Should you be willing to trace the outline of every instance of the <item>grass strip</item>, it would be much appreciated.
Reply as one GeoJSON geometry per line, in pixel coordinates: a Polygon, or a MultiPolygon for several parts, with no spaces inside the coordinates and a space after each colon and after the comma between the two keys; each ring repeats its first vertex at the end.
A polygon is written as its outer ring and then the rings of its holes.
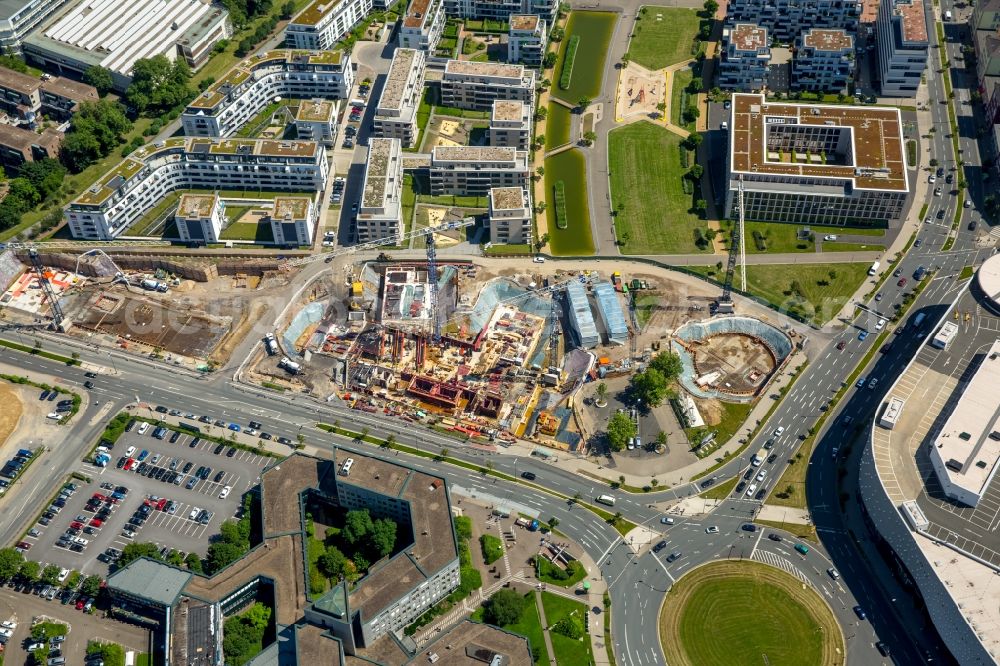
{"type": "Polygon", "coordinates": [[[575,59],[580,40],[579,35],[573,35],[569,38],[560,77],[559,85],[562,90],[568,90],[571,84],[575,59]]]}
{"type": "Polygon", "coordinates": [[[707,499],[721,500],[726,498],[732,492],[739,480],[739,476],[730,479],[711,488],[698,496],[707,499]]]}
{"type": "Polygon", "coordinates": [[[568,216],[566,206],[565,183],[561,180],[555,182],[553,189],[554,204],[555,208],[556,226],[560,229],[564,229],[568,228],[568,216]]]}
{"type": "Polygon", "coordinates": [[[59,362],[64,363],[69,366],[78,366],[82,363],[77,359],[60,355],[42,350],[41,347],[31,347],[0,338],[0,346],[31,354],[59,362]]]}
{"type": "Polygon", "coordinates": [[[808,540],[816,544],[820,543],[819,542],[815,526],[783,521],[764,520],[758,518],[753,520],[757,524],[787,531],[794,535],[796,538],[808,540]]]}

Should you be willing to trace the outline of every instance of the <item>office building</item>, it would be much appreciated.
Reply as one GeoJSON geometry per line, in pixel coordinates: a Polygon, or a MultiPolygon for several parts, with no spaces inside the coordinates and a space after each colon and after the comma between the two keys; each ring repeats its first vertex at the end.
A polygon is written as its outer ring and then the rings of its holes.
{"type": "Polygon", "coordinates": [[[545,20],[537,15],[511,14],[509,21],[507,61],[511,63],[518,63],[537,69],[542,67],[547,43],[547,25],[545,20]]]}
{"type": "Polygon", "coordinates": [[[794,89],[826,93],[847,93],[848,84],[853,77],[855,59],[854,38],[844,30],[812,29],[802,34],[799,38],[793,62],[791,83],[794,89]]]}
{"type": "Polygon", "coordinates": [[[392,138],[399,139],[405,147],[413,147],[418,139],[419,131],[417,121],[417,112],[423,90],[426,55],[424,51],[413,49],[397,48],[394,53],[379,100],[376,106],[374,120],[374,136],[382,138],[392,138]]]}
{"type": "Polygon", "coordinates": [[[0,0],[0,52],[17,54],[21,54],[21,40],[36,26],[47,18],[62,5],[65,0],[0,0]]]}
{"type": "Polygon", "coordinates": [[[558,0],[444,0],[445,13],[449,16],[465,19],[488,19],[507,22],[512,14],[533,15],[538,15],[549,25],[553,24],[557,16],[559,5],[558,0]]]}
{"type": "Polygon", "coordinates": [[[528,155],[526,151],[502,147],[457,146],[436,146],[432,152],[429,171],[432,194],[437,195],[445,194],[486,196],[492,187],[527,187],[529,178],[528,155]]]}
{"type": "Polygon", "coordinates": [[[179,239],[184,242],[203,244],[220,242],[221,231],[225,225],[225,205],[217,194],[197,194],[185,193],[180,198],[178,208],[174,217],[179,239]]]}
{"type": "Polygon", "coordinates": [[[48,158],[57,159],[63,137],[62,133],[48,127],[40,134],[33,131],[0,123],[0,164],[8,177],[16,176],[20,168],[26,163],[48,158]]]}
{"type": "Polygon", "coordinates": [[[435,50],[443,32],[446,20],[442,0],[411,0],[407,12],[400,25],[398,33],[398,45],[403,48],[422,50],[426,53],[431,53],[435,50]]]}
{"type": "Polygon", "coordinates": [[[766,85],[769,65],[771,57],[767,29],[753,24],[740,23],[723,29],[723,45],[719,68],[718,84],[720,88],[742,91],[759,91],[766,85]]]}
{"type": "Polygon", "coordinates": [[[877,35],[876,39],[882,95],[889,97],[914,97],[921,82],[922,75],[926,65],[929,46],[929,36],[924,3],[920,0],[881,0],[876,27],[877,35]]]}
{"type": "Polygon", "coordinates": [[[308,196],[284,196],[274,198],[273,207],[267,218],[271,228],[274,244],[280,246],[307,246],[313,243],[314,222],[317,215],[313,205],[312,198],[308,196]]]}
{"type": "Polygon", "coordinates": [[[181,189],[233,189],[314,193],[324,190],[328,169],[324,146],[312,142],[239,139],[217,140],[202,138],[171,138],[137,150],[68,205],[65,214],[73,238],[93,240],[111,240],[153,208],[167,193],[181,189]]]}
{"type": "Polygon", "coordinates": [[[817,0],[806,2],[799,0],[731,0],[726,7],[726,25],[732,26],[739,23],[748,23],[757,25],[766,29],[770,38],[788,44],[794,43],[801,33],[813,28],[842,29],[854,31],[862,11],[862,0],[817,0]]]}
{"type": "Polygon", "coordinates": [[[228,13],[222,6],[195,0],[72,0],[68,5],[53,13],[53,17],[22,41],[26,57],[56,71],[68,70],[81,75],[92,65],[99,65],[111,71],[116,89],[123,92],[130,82],[132,67],[137,60],[164,54],[171,61],[182,57],[192,69],[197,69],[208,60],[216,43],[233,35],[228,13]]]}
{"type": "Polygon", "coordinates": [[[278,50],[255,55],[239,63],[224,76],[195,98],[187,107],[182,116],[183,132],[188,136],[229,137],[272,102],[275,97],[314,99],[343,99],[348,97],[354,81],[354,74],[349,54],[341,51],[329,51],[318,53],[287,50],[278,50]]]}
{"type": "Polygon", "coordinates": [[[338,102],[329,100],[315,99],[301,102],[298,107],[295,116],[296,137],[301,140],[312,141],[322,143],[328,147],[333,146],[336,140],[337,123],[336,118],[339,106],[338,102]]]}
{"type": "Polygon", "coordinates": [[[497,187],[489,189],[489,206],[488,210],[490,234],[490,242],[496,244],[531,244],[532,216],[532,206],[528,189],[520,187],[497,187]]]}
{"type": "Polygon", "coordinates": [[[768,103],[762,94],[734,94],[732,101],[728,137],[730,148],[727,164],[728,190],[725,205],[725,216],[733,217],[740,179],[744,186],[744,211],[747,219],[806,224],[867,225],[898,219],[902,215],[909,190],[906,171],[901,115],[898,109],[888,108],[778,103],[768,103]]]}
{"type": "Polygon", "coordinates": [[[492,146],[516,148],[520,150],[527,150],[530,142],[531,128],[531,106],[519,101],[503,101],[499,100],[493,102],[489,128],[489,144],[492,146]]]}
{"type": "Polygon", "coordinates": [[[373,138],[369,142],[361,200],[356,222],[357,240],[361,243],[387,238],[400,238],[403,232],[402,205],[403,170],[401,141],[394,138],[373,138]]]}
{"type": "Polygon", "coordinates": [[[483,62],[448,60],[441,81],[442,105],[472,110],[489,111],[494,100],[520,101],[528,105],[532,104],[535,92],[535,72],[520,65],[491,62],[483,62]]]}
{"type": "Polygon", "coordinates": [[[43,79],[0,67],[0,110],[34,127],[41,114],[56,120],[68,120],[79,107],[80,102],[97,101],[99,97],[96,89],[89,85],[61,77],[47,76],[43,79]]]}
{"type": "Polygon", "coordinates": [[[315,0],[291,20],[285,29],[285,42],[290,48],[317,51],[328,51],[358,23],[363,20],[372,9],[372,0],[315,0]]]}

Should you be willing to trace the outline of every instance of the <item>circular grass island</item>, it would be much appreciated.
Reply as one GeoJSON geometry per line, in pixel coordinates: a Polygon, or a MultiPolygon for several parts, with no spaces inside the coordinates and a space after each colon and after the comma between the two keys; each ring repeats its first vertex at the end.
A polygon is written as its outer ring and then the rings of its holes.
{"type": "Polygon", "coordinates": [[[843,664],[845,651],[843,634],[831,610],[815,590],[784,571],[760,563],[743,561],[711,563],[695,569],[683,576],[670,590],[661,609],[659,621],[661,643],[667,663],[676,666],[730,666],[734,664],[768,664],[774,666],[811,664],[824,665],[843,664]]]}

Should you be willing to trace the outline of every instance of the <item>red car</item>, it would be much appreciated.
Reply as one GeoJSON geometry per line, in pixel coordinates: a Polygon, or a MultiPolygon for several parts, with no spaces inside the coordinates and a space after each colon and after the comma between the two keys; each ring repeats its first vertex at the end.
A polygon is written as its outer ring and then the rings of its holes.
{"type": "Polygon", "coordinates": [[[126,462],[123,469],[128,470],[126,471],[131,470],[134,466],[136,462],[134,458],[129,458],[126,462]]]}
{"type": "Polygon", "coordinates": [[[843,350],[846,346],[846,342],[844,341],[840,341],[835,347],[839,350],[843,350]]]}
{"type": "Polygon", "coordinates": [[[26,550],[31,548],[32,544],[29,542],[23,541],[19,541],[21,542],[18,542],[16,547],[23,550],[26,550]]]}
{"type": "Polygon", "coordinates": [[[158,501],[156,506],[157,510],[163,511],[166,504],[168,500],[166,498],[162,498],[158,501]]]}
{"type": "Polygon", "coordinates": [[[76,610],[82,610],[84,607],[86,597],[80,597],[75,606],[76,610]]]}
{"type": "Polygon", "coordinates": [[[100,528],[103,526],[103,522],[101,519],[95,518],[90,521],[89,525],[96,528],[100,528]]]}
{"type": "Polygon", "coordinates": [[[76,521],[74,521],[69,524],[71,528],[80,530],[84,527],[83,523],[76,521]]]}
{"type": "Polygon", "coordinates": [[[92,497],[92,499],[100,501],[107,501],[108,497],[99,493],[95,493],[92,497]]]}
{"type": "Polygon", "coordinates": [[[899,287],[903,287],[905,286],[907,282],[907,278],[903,277],[905,278],[901,278],[897,283],[898,288],[899,287]]]}

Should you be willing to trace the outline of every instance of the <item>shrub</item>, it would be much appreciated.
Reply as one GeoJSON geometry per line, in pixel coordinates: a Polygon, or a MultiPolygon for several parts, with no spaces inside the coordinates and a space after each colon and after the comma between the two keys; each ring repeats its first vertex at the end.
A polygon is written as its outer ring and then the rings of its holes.
{"type": "Polygon", "coordinates": [[[559,634],[575,640],[582,638],[586,633],[582,622],[575,613],[561,619],[552,627],[552,631],[559,634]]]}
{"type": "Polygon", "coordinates": [[[555,206],[556,226],[560,229],[566,229],[568,226],[568,215],[566,207],[565,185],[564,181],[560,180],[555,183],[553,187],[554,202],[555,206]]]}
{"type": "Polygon", "coordinates": [[[572,35],[567,44],[567,48],[560,76],[559,85],[561,89],[566,90],[570,87],[576,53],[579,45],[580,39],[578,35],[572,35]]]}
{"type": "Polygon", "coordinates": [[[503,556],[503,545],[499,538],[488,534],[483,534],[480,538],[481,547],[484,560],[487,565],[491,565],[503,556]]]}

